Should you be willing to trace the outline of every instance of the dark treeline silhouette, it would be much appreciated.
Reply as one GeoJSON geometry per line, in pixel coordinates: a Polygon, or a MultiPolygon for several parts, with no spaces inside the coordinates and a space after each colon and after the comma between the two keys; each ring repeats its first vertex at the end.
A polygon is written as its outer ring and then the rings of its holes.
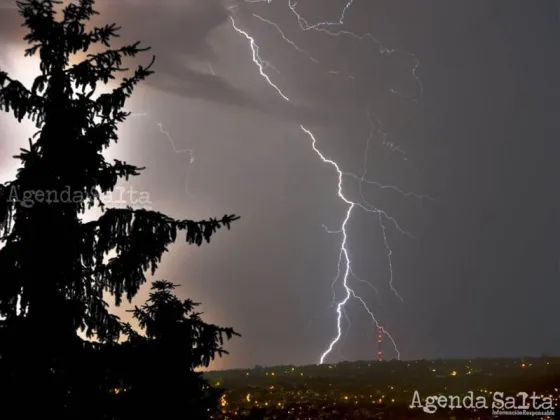
{"type": "Polygon", "coordinates": [[[150,75],[155,56],[147,67],[140,66],[108,93],[96,94],[97,86],[115,80],[117,74],[126,71],[122,60],[148,50],[136,44],[112,49],[111,40],[119,34],[115,24],[92,28],[86,27],[94,12],[94,0],[83,0],[67,6],[56,0],[30,0],[16,2],[28,32],[25,56],[40,55],[40,73],[30,89],[0,70],[0,107],[21,122],[25,118],[33,120],[39,130],[19,156],[21,165],[14,180],[0,186],[0,371],[1,419],[53,418],[58,419],[79,419],[206,418],[217,408],[221,390],[211,387],[196,370],[224,352],[222,343],[236,334],[232,329],[204,324],[191,301],[180,301],[173,293],[174,284],[164,281],[153,282],[149,302],[132,312],[144,332],[137,332],[110,312],[103,295],[108,292],[119,306],[124,296],[130,301],[146,281],[145,272],[155,273],[162,256],[182,232],[188,243],[202,245],[222,226],[229,227],[235,216],[199,221],[177,220],[157,212],[130,208],[104,208],[100,195],[113,191],[119,179],[139,175],[142,168],[121,161],[107,162],[102,153],[113,142],[117,142],[117,126],[130,114],[122,110],[136,85],[150,75]],[[100,219],[85,223],[81,217],[85,211],[97,205],[104,211],[100,219]],[[106,50],[90,54],[78,64],[70,65],[71,57],[80,52],[88,52],[95,43],[106,50]]]}

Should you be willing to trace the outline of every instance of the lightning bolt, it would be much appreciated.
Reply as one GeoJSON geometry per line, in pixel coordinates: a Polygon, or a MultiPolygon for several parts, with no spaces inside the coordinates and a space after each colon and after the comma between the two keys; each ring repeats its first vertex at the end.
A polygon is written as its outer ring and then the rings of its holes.
{"type": "MultiPolygon", "coordinates": [[[[342,329],[342,318],[344,315],[344,308],[347,303],[352,297],[360,301],[371,317],[376,326],[380,327],[393,344],[398,358],[400,358],[400,353],[391,334],[379,324],[376,318],[363,299],[357,295],[355,291],[349,286],[349,278],[352,273],[351,264],[348,248],[348,240],[347,225],[355,208],[358,207],[368,212],[377,212],[380,218],[386,213],[381,210],[369,208],[362,204],[352,201],[345,196],[343,190],[343,182],[344,176],[349,174],[342,171],[336,162],[324,156],[322,152],[316,146],[317,141],[313,133],[302,125],[300,125],[301,130],[310,137],[313,149],[322,161],[329,164],[335,168],[338,177],[337,190],[338,196],[348,207],[340,229],[337,233],[341,233],[343,237],[339,255],[339,268],[342,260],[344,264],[344,269],[342,275],[342,281],[345,292],[345,297],[336,305],[337,319],[337,335],[331,342],[326,351],[320,357],[319,364],[323,364],[325,359],[332,351],[334,347],[340,340],[343,334],[342,329]]],[[[392,285],[392,290],[400,297],[392,285]]]]}
{"type": "MultiPolygon", "coordinates": [[[[311,140],[311,147],[322,162],[331,166],[337,175],[337,196],[346,206],[346,211],[339,229],[331,230],[324,226],[328,233],[340,234],[342,237],[338,259],[337,274],[332,284],[333,294],[333,304],[336,308],[337,319],[336,324],[336,335],[319,358],[319,364],[323,364],[336,345],[344,338],[342,322],[344,316],[350,324],[345,308],[351,299],[357,300],[372,319],[373,324],[380,329],[393,345],[396,356],[400,360],[400,352],[392,336],[378,321],[374,313],[352,287],[350,283],[351,278],[367,285],[378,295],[378,291],[371,283],[361,279],[353,272],[349,248],[348,224],[357,209],[377,216],[381,229],[383,241],[386,249],[390,276],[389,285],[395,296],[405,302],[394,286],[392,251],[388,241],[386,223],[390,223],[401,233],[413,239],[418,240],[401,227],[396,220],[380,208],[367,201],[363,191],[364,185],[374,186],[382,190],[393,190],[406,197],[413,197],[420,200],[432,198],[428,196],[405,191],[395,186],[382,184],[367,178],[367,164],[370,145],[375,133],[383,137],[382,144],[406,157],[404,150],[387,139],[387,133],[383,132],[381,121],[374,122],[367,109],[367,117],[370,124],[370,133],[364,154],[363,169],[361,176],[344,171],[336,161],[325,156],[318,147],[315,135],[302,124],[299,129],[311,140]],[[345,178],[354,179],[359,184],[360,201],[353,201],[345,195],[343,184],[345,178]],[[345,296],[337,302],[334,287],[341,278],[345,296]]],[[[412,75],[419,85],[419,95],[423,95],[423,86],[416,74],[419,63],[416,55],[398,50],[387,48],[369,33],[362,35],[343,30],[332,31],[332,27],[343,25],[347,14],[355,0],[349,0],[344,7],[337,21],[311,24],[296,11],[297,2],[288,0],[288,6],[295,16],[300,27],[304,31],[312,30],[322,32],[330,36],[349,36],[361,41],[368,39],[377,45],[380,54],[388,54],[399,53],[413,58],[415,63],[412,70],[412,75]]],[[[254,38],[238,26],[232,13],[230,19],[233,29],[248,41],[253,61],[260,75],[268,85],[276,91],[280,97],[286,101],[291,100],[271,79],[266,72],[266,68],[273,68],[270,64],[261,58],[259,46],[254,38]]],[[[300,47],[285,35],[278,24],[253,13],[253,17],[275,28],[283,40],[316,64],[320,63],[308,51],[300,47]]],[[[245,0],[246,3],[271,3],[272,0],[245,0]]],[[[406,97],[392,87],[388,92],[406,97]]],[[[338,71],[330,70],[329,73],[338,74],[338,71]]],[[[232,11],[238,6],[234,6],[229,9],[232,11]]],[[[348,79],[354,79],[351,75],[348,79]]]]}

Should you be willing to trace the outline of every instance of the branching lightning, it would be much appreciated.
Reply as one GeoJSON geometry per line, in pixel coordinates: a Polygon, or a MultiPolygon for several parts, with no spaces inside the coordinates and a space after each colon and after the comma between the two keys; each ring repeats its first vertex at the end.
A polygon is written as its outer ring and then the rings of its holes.
{"type": "MultiPolygon", "coordinates": [[[[392,336],[378,321],[376,317],[365,301],[351,286],[351,278],[367,285],[379,296],[377,290],[371,283],[361,279],[353,272],[349,248],[348,224],[357,209],[377,216],[387,254],[389,273],[389,286],[395,296],[404,302],[404,300],[394,286],[392,251],[388,241],[386,224],[390,223],[401,233],[416,240],[414,236],[402,229],[395,219],[380,208],[367,201],[363,191],[364,185],[374,186],[382,190],[393,190],[406,197],[412,197],[422,200],[430,197],[410,192],[406,192],[395,186],[382,184],[367,178],[367,163],[370,144],[376,132],[383,137],[383,144],[389,147],[391,151],[398,152],[406,156],[401,148],[386,140],[387,134],[383,132],[381,122],[374,122],[367,109],[367,117],[371,128],[364,153],[363,170],[361,176],[344,171],[336,161],[325,156],[318,147],[315,135],[301,124],[300,129],[311,141],[312,148],[321,161],[334,168],[337,175],[337,196],[347,206],[344,217],[339,228],[335,230],[326,229],[328,233],[338,234],[342,236],[338,260],[338,270],[332,285],[333,291],[333,304],[336,308],[337,319],[336,326],[337,334],[319,358],[319,363],[322,364],[340,341],[344,339],[342,317],[349,318],[344,308],[351,299],[359,301],[374,323],[392,343],[397,358],[400,358],[400,352],[392,336]],[[344,178],[352,179],[359,184],[360,201],[352,201],[344,192],[344,178]],[[340,279],[345,293],[342,299],[337,300],[334,288],[340,279]]],[[[380,54],[389,54],[396,53],[408,56],[414,59],[412,74],[419,87],[419,95],[423,94],[423,86],[416,74],[419,63],[417,57],[413,54],[385,47],[369,33],[362,35],[343,30],[332,31],[332,27],[343,25],[347,13],[355,1],[348,0],[337,21],[311,24],[296,11],[297,1],[288,0],[288,6],[295,16],[302,31],[316,30],[332,36],[349,36],[361,41],[368,39],[377,45],[380,54]]],[[[272,66],[260,57],[258,43],[249,33],[238,26],[233,15],[229,15],[233,29],[248,40],[253,62],[264,80],[271,87],[286,101],[291,101],[264,71],[272,66]]],[[[315,59],[308,51],[300,47],[286,36],[278,24],[253,13],[253,17],[274,27],[282,39],[314,63],[319,65],[319,60],[315,59]]],[[[245,0],[246,3],[271,3],[272,0],[245,0]]],[[[389,89],[390,92],[405,97],[401,93],[394,89],[389,89]]],[[[338,74],[332,70],[328,73],[338,74]]],[[[238,6],[232,6],[231,10],[238,6]]]]}
{"type": "MultiPolygon", "coordinates": [[[[343,183],[344,175],[348,174],[343,172],[335,161],[325,157],[316,145],[317,141],[312,132],[301,125],[300,127],[303,132],[309,136],[312,141],[312,148],[322,161],[329,164],[335,168],[338,176],[337,192],[338,196],[344,203],[348,205],[347,210],[339,231],[343,236],[339,256],[339,274],[337,278],[342,274],[342,281],[345,292],[345,297],[336,305],[337,319],[337,335],[331,342],[326,351],[320,356],[319,363],[323,364],[325,359],[342,337],[342,321],[344,306],[352,297],[360,301],[371,317],[376,326],[381,327],[384,333],[394,345],[397,357],[400,357],[400,352],[397,347],[393,338],[378,322],[373,313],[362,298],[358,296],[354,290],[349,286],[349,278],[352,273],[351,262],[348,249],[348,240],[347,225],[352,215],[353,210],[357,207],[369,212],[377,212],[382,223],[382,216],[384,212],[380,210],[367,207],[363,204],[349,200],[344,194],[343,189],[343,183]],[[341,260],[344,264],[344,269],[342,273],[340,271],[340,264],[341,260]]],[[[392,290],[400,297],[398,293],[391,284],[392,290]]],[[[388,255],[390,261],[390,252],[388,255]]]]}
{"type": "MultiPolygon", "coordinates": [[[[418,96],[422,96],[424,89],[423,85],[420,79],[417,75],[417,71],[420,65],[420,61],[415,54],[397,49],[388,48],[369,32],[361,35],[345,30],[332,31],[327,27],[342,26],[347,13],[353,4],[355,0],[348,0],[342,11],[338,21],[322,22],[310,25],[307,20],[296,11],[297,1],[292,0],[288,0],[289,8],[296,17],[301,30],[308,31],[312,30],[322,32],[330,36],[349,36],[359,41],[369,40],[375,44],[378,48],[378,53],[388,55],[397,54],[411,58],[414,62],[413,68],[411,73],[419,87],[419,91],[418,96]]],[[[394,88],[389,88],[390,92],[410,100],[417,101],[417,99],[403,94],[394,88]]],[[[271,0],[266,2],[271,2],[271,0]]]]}

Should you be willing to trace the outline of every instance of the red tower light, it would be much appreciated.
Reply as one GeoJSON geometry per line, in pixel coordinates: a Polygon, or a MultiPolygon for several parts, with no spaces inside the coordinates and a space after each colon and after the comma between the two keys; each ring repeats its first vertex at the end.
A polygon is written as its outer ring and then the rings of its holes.
{"type": "Polygon", "coordinates": [[[380,326],[378,326],[377,329],[377,341],[378,347],[377,356],[377,360],[378,362],[382,361],[382,357],[383,353],[382,349],[383,337],[383,328],[380,326]]]}

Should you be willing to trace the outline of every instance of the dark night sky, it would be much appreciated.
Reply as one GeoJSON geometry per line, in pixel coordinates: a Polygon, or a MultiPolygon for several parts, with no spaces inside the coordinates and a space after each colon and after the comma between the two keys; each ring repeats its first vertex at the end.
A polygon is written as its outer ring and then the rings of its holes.
{"type": "MultiPolygon", "coordinates": [[[[363,186],[366,199],[389,214],[419,241],[406,237],[386,221],[395,285],[404,303],[391,292],[388,260],[378,216],[356,209],[348,226],[348,245],[355,275],[377,287],[379,294],[351,277],[349,281],[396,340],[403,359],[420,358],[560,354],[557,302],[560,295],[560,194],[558,190],[560,159],[560,27],[556,3],[551,0],[456,0],[390,1],[355,0],[341,29],[360,34],[369,33],[387,47],[408,53],[379,54],[379,46],[371,40],[301,30],[286,0],[269,3],[240,3],[234,10],[218,0],[98,2],[102,20],[120,23],[125,41],[139,39],[152,46],[157,57],[156,75],[135,94],[129,108],[146,116],[131,117],[121,130],[122,141],[111,154],[148,167],[144,175],[130,182],[133,189],[149,192],[152,207],[178,217],[199,218],[234,213],[243,216],[229,232],[220,232],[212,243],[199,249],[177,242],[155,275],[184,285],[181,292],[201,302],[208,321],[235,327],[244,336],[229,343],[230,355],[213,366],[218,368],[316,362],[336,333],[331,284],[336,273],[341,235],[329,234],[323,228],[338,229],[347,208],[337,196],[337,172],[314,152],[311,141],[298,127],[301,123],[315,134],[318,148],[345,171],[361,175],[370,119],[380,121],[369,146],[368,179],[434,197],[423,201],[372,185],[363,186]],[[237,26],[252,35],[260,48],[261,57],[275,67],[264,71],[292,101],[286,103],[258,73],[246,38],[234,31],[228,16],[232,13],[237,26]],[[276,28],[252,15],[276,22],[287,37],[309,53],[318,64],[283,40],[276,28]],[[167,137],[159,131],[158,121],[172,137],[176,150],[192,148],[196,160],[190,165],[188,152],[176,153],[167,137]],[[388,142],[398,145],[406,154],[392,150],[388,142]],[[415,73],[424,89],[414,77],[415,56],[420,64],[415,73]]],[[[352,326],[327,361],[375,358],[375,329],[359,302],[351,299],[346,308],[352,326]]],[[[33,62],[20,57],[22,31],[8,0],[0,1],[0,65],[29,81],[33,62]]],[[[26,143],[29,126],[19,127],[8,115],[0,115],[0,151],[3,180],[13,176],[15,167],[9,158],[26,143]]],[[[297,11],[311,23],[338,20],[345,0],[300,0],[297,11]]],[[[348,198],[359,200],[357,184],[349,179],[345,186],[348,198]]],[[[387,339],[385,357],[395,357],[387,339]]]]}

